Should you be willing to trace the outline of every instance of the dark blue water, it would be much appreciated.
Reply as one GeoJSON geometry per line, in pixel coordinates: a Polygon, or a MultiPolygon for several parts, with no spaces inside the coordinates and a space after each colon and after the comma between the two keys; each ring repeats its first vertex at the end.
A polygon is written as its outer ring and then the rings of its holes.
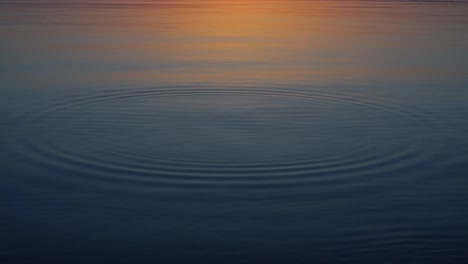
{"type": "Polygon", "coordinates": [[[369,1],[223,0],[143,1],[12,1],[0,1],[0,263],[468,263],[468,34],[468,1],[369,1]]]}

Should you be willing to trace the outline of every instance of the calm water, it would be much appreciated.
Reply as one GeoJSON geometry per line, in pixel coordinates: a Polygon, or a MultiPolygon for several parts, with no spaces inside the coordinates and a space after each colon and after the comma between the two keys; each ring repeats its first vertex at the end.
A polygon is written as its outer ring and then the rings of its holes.
{"type": "Polygon", "coordinates": [[[316,1],[282,0],[78,1],[1,1],[0,8],[0,263],[403,263],[468,263],[468,1],[316,1]]]}

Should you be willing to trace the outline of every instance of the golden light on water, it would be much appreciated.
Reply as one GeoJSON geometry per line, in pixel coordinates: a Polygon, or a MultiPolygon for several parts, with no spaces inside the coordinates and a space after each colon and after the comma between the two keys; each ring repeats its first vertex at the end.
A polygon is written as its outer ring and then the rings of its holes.
{"type": "MultiPolygon", "coordinates": [[[[144,60],[180,62],[185,65],[176,70],[164,69],[156,71],[131,73],[141,77],[149,74],[153,77],[162,78],[178,76],[183,79],[196,80],[209,80],[213,82],[256,80],[270,81],[279,79],[294,81],[312,77],[316,81],[331,73],[320,61],[329,55],[331,50],[342,42],[336,40],[337,34],[328,29],[334,22],[337,16],[327,12],[326,3],[320,1],[298,4],[298,2],[284,1],[189,1],[188,5],[180,4],[165,6],[155,6],[142,10],[130,10],[126,12],[140,12],[141,22],[128,30],[133,32],[154,33],[157,37],[142,48],[141,52],[145,52],[144,60]],[[314,63],[310,65],[310,58],[315,58],[314,63]]],[[[333,69],[334,73],[340,69],[333,69]]]]}
{"type": "MultiPolygon", "coordinates": [[[[420,6],[403,3],[389,5],[383,2],[327,1],[288,1],[284,0],[268,1],[186,0],[173,2],[152,2],[148,4],[130,4],[125,6],[96,9],[92,7],[69,10],[65,7],[60,13],[73,15],[53,18],[53,22],[76,26],[81,31],[67,32],[55,27],[54,31],[64,35],[75,33],[70,40],[78,60],[84,58],[112,64],[114,68],[106,72],[90,71],[90,75],[95,74],[101,78],[109,78],[115,81],[122,79],[133,79],[162,82],[209,82],[213,83],[236,82],[298,82],[303,83],[358,82],[363,79],[401,78],[405,79],[414,77],[429,78],[435,77],[459,78],[464,72],[445,71],[435,64],[411,65],[403,61],[409,56],[421,56],[421,63],[425,58],[422,48],[419,53],[405,54],[408,47],[418,46],[428,49],[444,40],[444,23],[433,25],[419,17],[420,6]],[[414,36],[410,42],[391,37],[396,34],[414,36]],[[106,32],[97,30],[106,26],[106,32]],[[99,54],[88,50],[100,50],[99,54]],[[122,69],[114,65],[125,65],[122,69]],[[435,34],[442,36],[434,39],[435,34]],[[82,20],[87,17],[93,20],[82,20]]],[[[36,37],[32,50],[42,46],[36,37]]],[[[36,34],[44,35],[43,28],[36,34]]],[[[48,42],[43,48],[52,48],[48,42]]],[[[33,43],[25,39],[23,43],[33,43]]],[[[454,10],[442,10],[447,13],[454,10]]],[[[434,8],[425,13],[432,13],[434,8]]]]}

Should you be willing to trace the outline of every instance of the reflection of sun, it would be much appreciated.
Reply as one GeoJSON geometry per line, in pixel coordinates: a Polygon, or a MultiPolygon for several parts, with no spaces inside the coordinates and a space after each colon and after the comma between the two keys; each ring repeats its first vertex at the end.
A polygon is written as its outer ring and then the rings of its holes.
{"type": "Polygon", "coordinates": [[[199,13],[180,18],[190,20],[191,23],[184,23],[184,28],[180,28],[188,33],[199,34],[206,36],[227,37],[241,37],[264,36],[273,32],[277,34],[288,28],[291,24],[288,19],[288,5],[283,5],[273,2],[266,3],[261,1],[245,1],[241,2],[225,1],[218,1],[214,2],[208,2],[204,7],[203,13],[199,13]]]}
{"type": "Polygon", "coordinates": [[[151,76],[168,79],[178,78],[186,80],[206,80],[223,82],[227,80],[262,80],[267,81],[310,78],[317,80],[314,76],[336,74],[341,69],[331,69],[326,62],[328,52],[344,41],[336,41],[336,32],[339,28],[332,25],[342,18],[326,11],[329,4],[322,0],[308,1],[274,0],[180,0],[167,5],[151,5],[142,10],[135,10],[131,17],[139,17],[141,23],[131,28],[131,32],[140,31],[147,36],[154,36],[146,43],[143,59],[162,66],[151,72],[151,76]]]}
{"type": "Polygon", "coordinates": [[[171,19],[176,22],[169,35],[190,37],[190,47],[185,46],[184,53],[181,58],[188,60],[192,59],[199,60],[203,55],[203,59],[212,59],[218,61],[261,61],[271,59],[275,56],[280,56],[286,49],[278,50],[282,46],[289,46],[307,42],[296,38],[306,34],[296,34],[300,32],[308,32],[313,20],[309,17],[297,15],[299,5],[288,4],[289,1],[263,1],[259,0],[247,1],[234,1],[230,0],[212,1],[190,1],[196,8],[188,8],[184,11],[179,9],[171,15],[171,19]]]}

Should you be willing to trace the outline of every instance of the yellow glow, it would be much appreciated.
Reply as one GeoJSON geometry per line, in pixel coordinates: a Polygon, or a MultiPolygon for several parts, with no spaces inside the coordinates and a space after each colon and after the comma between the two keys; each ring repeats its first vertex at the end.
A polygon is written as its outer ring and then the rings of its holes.
{"type": "MultiPolygon", "coordinates": [[[[340,82],[362,78],[407,78],[418,75],[435,76],[431,73],[437,70],[406,68],[396,63],[381,58],[393,58],[388,54],[380,54],[379,50],[399,52],[406,45],[415,45],[385,36],[410,34],[421,35],[421,32],[432,32],[432,26],[414,15],[419,7],[407,3],[393,4],[390,10],[384,2],[326,1],[256,0],[184,0],[163,4],[135,5],[130,7],[101,10],[102,16],[93,16],[94,20],[91,28],[100,23],[106,23],[106,37],[112,37],[108,43],[92,44],[84,48],[103,49],[102,57],[117,60],[114,64],[137,65],[123,70],[115,77],[156,81],[215,82],[305,82],[309,83],[340,82]],[[383,17],[381,12],[392,13],[383,17]],[[393,21],[397,15],[399,23],[393,21]]],[[[431,45],[421,38],[422,47],[431,45]]],[[[86,16],[88,11],[84,10],[82,15],[86,16]]],[[[395,52],[395,57],[401,56],[395,52]]]]}

